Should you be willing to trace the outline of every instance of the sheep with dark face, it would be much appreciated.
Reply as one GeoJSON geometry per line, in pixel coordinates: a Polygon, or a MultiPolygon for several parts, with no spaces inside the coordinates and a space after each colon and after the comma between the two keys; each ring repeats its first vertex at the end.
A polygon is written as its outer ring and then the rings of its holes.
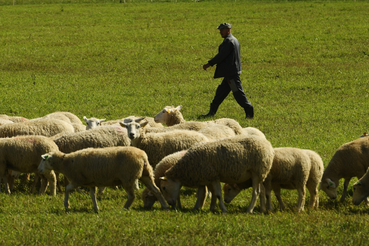
{"type": "MultiPolygon", "coordinates": [[[[242,183],[252,178],[253,184],[253,190],[252,199],[247,210],[248,213],[252,213],[260,192],[261,186],[271,169],[274,156],[274,151],[269,141],[264,138],[256,137],[252,136],[248,137],[244,135],[237,135],[237,136],[216,141],[199,144],[189,149],[183,157],[170,169],[165,174],[161,181],[161,189],[165,198],[170,205],[175,205],[179,192],[180,186],[198,187],[198,198],[194,209],[199,209],[200,200],[205,190],[205,186],[211,187],[213,196],[219,200],[219,206],[223,212],[228,212],[222,200],[222,192],[220,182],[231,183],[242,183]]],[[[210,211],[215,211],[215,202],[211,202],[210,211]]],[[[265,210],[265,204],[261,203],[263,213],[265,210]]]]}
{"type": "Polygon", "coordinates": [[[153,171],[149,163],[145,152],[135,147],[107,147],[105,148],[90,148],[77,151],[72,153],[66,154],[59,151],[49,153],[42,155],[42,160],[38,168],[41,173],[52,170],[64,174],[70,182],[66,188],[64,204],[65,208],[69,209],[69,195],[70,191],[80,186],[90,187],[90,193],[94,206],[95,213],[99,210],[96,199],[96,187],[101,187],[122,185],[129,196],[124,206],[125,209],[129,209],[135,198],[136,179],[139,179],[156,197],[160,202],[163,209],[169,209],[158,187],[154,184],[153,171]]]}

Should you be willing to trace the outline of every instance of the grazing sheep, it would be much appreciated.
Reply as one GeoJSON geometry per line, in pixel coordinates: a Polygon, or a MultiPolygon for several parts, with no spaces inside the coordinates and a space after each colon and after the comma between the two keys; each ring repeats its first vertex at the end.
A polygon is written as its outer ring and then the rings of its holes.
{"type": "Polygon", "coordinates": [[[93,128],[87,131],[80,132],[74,133],[66,134],[54,139],[54,141],[58,146],[60,151],[66,153],[70,153],[79,150],[91,147],[96,148],[110,147],[117,146],[128,146],[131,144],[131,140],[128,138],[127,131],[124,127],[118,126],[103,126],[101,127],[93,128]]]}
{"type": "MultiPolygon", "coordinates": [[[[180,151],[169,155],[165,157],[155,166],[154,173],[154,177],[155,185],[159,187],[160,187],[161,177],[164,176],[165,172],[177,163],[183,156],[186,152],[186,150],[184,151],[180,151]]],[[[144,204],[144,208],[146,209],[150,209],[157,200],[155,196],[151,193],[149,189],[145,188],[142,193],[142,199],[144,204]]],[[[176,206],[181,209],[182,208],[180,200],[180,196],[178,196],[176,206]]],[[[201,209],[203,207],[207,193],[204,193],[204,196],[200,205],[201,209]]],[[[191,188],[195,188],[193,187],[188,187],[191,188]]]]}
{"type": "Polygon", "coordinates": [[[88,118],[85,116],[82,118],[85,120],[86,124],[87,124],[86,129],[87,130],[100,126],[102,122],[106,120],[107,119],[98,119],[94,117],[88,118]]]}
{"type": "MultiPolygon", "coordinates": [[[[38,174],[37,168],[41,160],[41,155],[51,151],[58,151],[57,145],[50,139],[46,137],[42,136],[18,136],[20,137],[6,138],[0,139],[0,178],[4,179],[6,184],[8,170],[12,170],[17,171],[23,173],[34,173],[38,174]]],[[[52,195],[56,195],[56,178],[54,172],[49,171],[44,173],[45,178],[47,179],[50,184],[50,192],[52,195]]],[[[40,191],[40,195],[46,192],[47,182],[43,182],[40,191]]],[[[5,191],[10,194],[10,190],[7,184],[5,191]]]]}
{"type": "Polygon", "coordinates": [[[18,123],[8,124],[0,126],[0,138],[11,137],[21,135],[40,135],[50,137],[60,133],[68,134],[69,133],[73,133],[74,129],[72,125],[64,121],[55,119],[41,119],[39,120],[31,120],[23,122],[18,123]]]}
{"type": "Polygon", "coordinates": [[[154,184],[153,171],[149,163],[145,152],[135,147],[107,147],[105,148],[90,148],[77,151],[72,153],[66,154],[59,151],[49,153],[42,155],[42,160],[39,166],[39,171],[42,173],[52,170],[64,174],[70,182],[66,188],[64,204],[65,208],[69,209],[69,195],[70,191],[80,186],[90,187],[90,193],[94,206],[95,213],[99,210],[96,199],[96,187],[105,186],[113,186],[122,185],[127,193],[128,198],[123,208],[128,210],[135,198],[136,179],[138,179],[145,184],[160,202],[163,209],[169,209],[158,187],[154,184]]]}
{"type": "Polygon", "coordinates": [[[4,119],[12,121],[14,123],[23,122],[28,121],[28,119],[20,116],[7,116],[9,115],[2,114],[1,116],[0,114],[0,119],[4,119]]]}
{"type": "Polygon", "coordinates": [[[121,126],[126,127],[128,132],[128,136],[131,140],[131,145],[141,149],[147,153],[150,163],[154,168],[158,162],[166,156],[173,153],[178,151],[187,149],[196,144],[210,141],[202,134],[195,131],[182,130],[168,131],[170,132],[155,133],[145,134],[146,129],[144,127],[148,124],[146,121],[142,123],[137,123],[143,119],[141,118],[128,123],[120,122],[121,126]]]}
{"type": "Polygon", "coordinates": [[[225,125],[233,129],[236,135],[242,134],[242,128],[238,122],[232,119],[227,118],[223,118],[212,121],[203,122],[193,121],[185,121],[181,112],[179,111],[182,109],[182,105],[176,107],[171,106],[167,106],[160,112],[154,117],[155,122],[166,124],[169,127],[184,127],[183,124],[188,124],[192,125],[198,129],[188,129],[191,130],[199,130],[207,125],[203,123],[213,124],[212,123],[218,124],[225,125]]]}
{"type": "Polygon", "coordinates": [[[244,134],[248,136],[252,135],[257,136],[264,138],[266,138],[263,132],[262,133],[259,129],[252,127],[245,127],[247,128],[243,128],[242,131],[243,133],[241,134],[244,134]]]}
{"type": "MultiPolygon", "coordinates": [[[[175,206],[177,198],[179,194],[179,189],[182,185],[193,187],[199,187],[198,192],[198,198],[194,210],[199,208],[199,202],[205,191],[205,186],[211,187],[214,198],[219,200],[219,206],[223,212],[228,212],[222,200],[222,192],[220,182],[231,183],[241,183],[252,178],[253,184],[253,190],[252,199],[248,207],[247,212],[252,213],[261,189],[262,183],[267,176],[272,166],[274,151],[269,141],[259,137],[245,137],[243,134],[233,137],[197,145],[189,149],[183,157],[170,169],[165,174],[161,182],[161,190],[169,205],[175,206]]],[[[212,202],[209,210],[214,211],[215,207],[215,203],[212,196],[212,202]]],[[[261,201],[262,211],[265,211],[265,204],[261,201]]]]}
{"type": "MultiPolygon", "coordinates": [[[[273,189],[279,203],[281,212],[285,209],[280,193],[280,189],[297,189],[299,193],[297,212],[303,211],[305,196],[305,184],[310,192],[310,202],[309,206],[312,208],[318,208],[319,203],[318,188],[323,173],[324,167],[323,162],[320,156],[315,152],[311,150],[292,148],[274,148],[275,153],[272,167],[264,183],[268,205],[268,209],[272,211],[270,191],[273,189]]],[[[224,196],[224,200],[226,203],[230,203],[236,195],[244,189],[252,187],[252,180],[247,181],[239,184],[226,184],[223,186],[224,196]]]]}
{"type": "Polygon", "coordinates": [[[369,195],[369,176],[368,174],[369,168],[366,173],[353,185],[353,196],[352,198],[353,204],[358,205],[364,200],[368,200],[367,199],[369,195]]]}
{"type": "Polygon", "coordinates": [[[369,166],[369,138],[360,138],[353,141],[346,143],[339,147],[333,156],[325,170],[322,178],[320,188],[332,199],[336,199],[337,195],[337,188],[339,185],[339,180],[344,177],[344,183],[343,192],[339,202],[344,202],[347,195],[347,189],[351,178],[356,177],[359,179],[365,174],[367,169],[369,166]]]}

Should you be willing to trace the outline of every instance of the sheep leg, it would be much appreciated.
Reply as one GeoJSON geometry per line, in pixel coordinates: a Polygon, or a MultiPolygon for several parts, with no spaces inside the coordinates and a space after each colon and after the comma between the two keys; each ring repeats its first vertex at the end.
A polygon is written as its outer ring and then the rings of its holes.
{"type": "MultiPolygon", "coordinates": [[[[260,194],[260,186],[261,182],[259,178],[255,175],[253,175],[252,180],[253,185],[252,198],[250,203],[247,209],[247,213],[252,213],[255,206],[257,200],[260,194]]],[[[265,211],[265,204],[261,203],[261,211],[265,211]]]]}
{"type": "Polygon", "coordinates": [[[77,187],[79,186],[76,186],[71,183],[69,183],[66,188],[65,191],[64,205],[66,210],[68,210],[70,208],[69,199],[69,195],[70,191],[76,188],[77,187]]]}
{"type": "MultiPolygon", "coordinates": [[[[342,196],[341,195],[340,202],[342,203],[344,202],[347,195],[347,191],[349,183],[351,179],[352,178],[348,178],[344,180],[344,184],[342,196]]],[[[337,185],[338,187],[338,184],[337,185]]]]}
{"type": "Polygon", "coordinates": [[[124,206],[125,207],[123,208],[128,210],[129,208],[132,204],[135,198],[135,194],[134,189],[132,186],[130,187],[123,186],[127,193],[127,200],[124,206]]]}
{"type": "Polygon", "coordinates": [[[57,186],[59,192],[62,192],[60,181],[60,173],[55,173],[56,180],[57,186]]]}
{"type": "Polygon", "coordinates": [[[309,206],[312,208],[318,208],[319,206],[318,185],[318,184],[312,182],[308,182],[307,185],[308,191],[309,189],[310,197],[309,206]]]}
{"type": "Polygon", "coordinates": [[[49,185],[49,183],[47,179],[46,179],[44,175],[40,175],[41,183],[41,185],[39,191],[40,196],[41,194],[45,194],[46,191],[49,185]]]}
{"type": "Polygon", "coordinates": [[[90,196],[92,200],[94,207],[95,212],[98,213],[99,209],[96,198],[96,187],[91,187],[90,190],[90,196]]]}
{"type": "Polygon", "coordinates": [[[298,213],[304,210],[305,198],[305,185],[301,186],[303,187],[299,187],[297,188],[298,192],[298,202],[297,211],[298,213]]]}
{"type": "MultiPolygon", "coordinates": [[[[271,193],[272,187],[271,182],[270,182],[266,180],[264,183],[265,184],[260,184],[260,204],[265,204],[265,198],[266,198],[268,210],[273,211],[273,207],[271,201],[271,193]]],[[[267,211],[262,211],[263,207],[264,206],[260,206],[260,211],[261,213],[265,213],[267,211]]]]}
{"type": "Polygon", "coordinates": [[[285,210],[285,206],[281,198],[281,189],[279,185],[277,186],[273,186],[273,190],[276,197],[278,201],[280,209],[281,212],[285,210]]]}
{"type": "Polygon", "coordinates": [[[197,199],[195,205],[193,209],[195,211],[199,210],[204,204],[205,199],[206,195],[206,187],[204,186],[199,186],[197,190],[197,199]]]}
{"type": "MultiPolygon", "coordinates": [[[[57,184],[56,176],[54,172],[55,171],[52,171],[48,173],[43,174],[45,175],[45,177],[50,185],[50,195],[55,196],[56,196],[56,182],[57,184]]],[[[46,191],[47,190],[44,190],[44,194],[46,191]]]]}
{"type": "Polygon", "coordinates": [[[151,191],[161,204],[162,209],[168,210],[169,208],[169,207],[166,202],[158,187],[155,185],[151,177],[144,177],[144,176],[140,178],[140,181],[151,191]]]}
{"type": "MultiPolygon", "coordinates": [[[[227,211],[226,207],[222,198],[222,192],[221,185],[219,181],[215,181],[211,183],[212,190],[215,192],[212,194],[214,197],[214,199],[218,199],[219,201],[219,206],[221,209],[223,213],[227,213],[227,211]]],[[[213,213],[215,210],[215,203],[212,202],[210,209],[213,213]]]]}
{"type": "MultiPolygon", "coordinates": [[[[4,183],[5,193],[10,194],[10,190],[9,188],[7,175],[8,171],[6,169],[6,163],[0,163],[0,179],[2,179],[4,183]]],[[[1,187],[1,183],[0,185],[1,187]]]]}

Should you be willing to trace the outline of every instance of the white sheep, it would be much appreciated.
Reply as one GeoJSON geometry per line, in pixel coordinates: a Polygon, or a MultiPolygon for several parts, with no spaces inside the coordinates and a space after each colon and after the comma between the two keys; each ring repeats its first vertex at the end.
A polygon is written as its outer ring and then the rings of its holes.
{"type": "Polygon", "coordinates": [[[28,121],[28,119],[21,116],[9,116],[5,114],[1,114],[0,117],[0,119],[4,119],[9,120],[15,123],[28,121]]]}
{"type": "Polygon", "coordinates": [[[114,125],[118,124],[118,126],[120,122],[128,123],[132,121],[133,120],[142,119],[140,118],[145,118],[145,119],[148,123],[149,124],[145,127],[162,128],[163,128],[163,125],[160,123],[155,122],[154,118],[153,117],[149,117],[131,116],[127,116],[129,117],[122,118],[122,119],[106,121],[107,122],[102,122],[101,125],[114,125]]]}
{"type": "Polygon", "coordinates": [[[208,125],[198,131],[198,132],[203,134],[211,141],[234,136],[236,135],[233,129],[225,125],[215,124],[208,124],[208,125]]]}
{"type": "Polygon", "coordinates": [[[48,114],[41,118],[45,118],[58,119],[63,120],[69,123],[73,123],[82,124],[82,122],[75,114],[68,112],[55,112],[48,114]]]}
{"type": "Polygon", "coordinates": [[[263,132],[262,133],[259,129],[252,127],[247,127],[242,129],[242,134],[248,135],[248,136],[252,135],[257,136],[264,138],[266,138],[263,132]]]}
{"type": "MultiPolygon", "coordinates": [[[[299,192],[298,201],[297,212],[303,211],[305,200],[305,185],[308,189],[310,194],[310,208],[317,208],[319,204],[318,187],[323,173],[324,167],[322,159],[315,151],[295,148],[274,148],[275,153],[272,167],[264,183],[265,189],[265,193],[269,210],[273,210],[271,203],[271,197],[270,195],[272,188],[279,203],[281,212],[285,209],[280,193],[280,189],[295,189],[299,192]]],[[[226,184],[223,186],[224,196],[224,201],[228,203],[232,201],[233,199],[241,190],[246,189],[252,186],[252,181],[250,180],[240,184],[226,184]]]]}
{"type": "Polygon", "coordinates": [[[337,195],[337,188],[339,185],[339,180],[344,178],[344,183],[343,192],[339,202],[344,202],[347,195],[347,189],[351,178],[356,177],[359,179],[365,174],[367,169],[369,166],[369,142],[368,138],[360,138],[353,141],[346,143],[339,147],[333,156],[325,170],[322,178],[320,188],[332,199],[336,199],[337,195]]]}
{"type": "Polygon", "coordinates": [[[363,201],[365,200],[367,201],[369,194],[369,173],[368,175],[369,168],[364,175],[353,185],[353,196],[352,198],[353,204],[358,205],[363,201]]]}
{"type": "Polygon", "coordinates": [[[1,119],[0,117],[0,127],[2,125],[14,123],[13,121],[6,119],[1,119]]]}
{"type": "MultiPolygon", "coordinates": [[[[195,210],[199,208],[200,201],[206,186],[211,187],[212,191],[212,202],[209,210],[214,211],[216,205],[213,199],[218,199],[221,210],[225,213],[227,210],[222,199],[222,191],[220,182],[231,183],[241,183],[251,178],[253,182],[253,189],[252,198],[247,210],[248,213],[252,213],[259,195],[262,183],[268,175],[272,165],[274,155],[274,151],[269,141],[260,137],[237,135],[237,136],[216,141],[199,144],[189,149],[183,157],[170,169],[165,174],[161,182],[161,190],[169,205],[175,206],[179,192],[180,186],[199,187],[197,194],[198,198],[194,208],[195,210]]],[[[265,204],[261,201],[262,211],[265,211],[265,204]]]]}
{"type": "Polygon", "coordinates": [[[79,150],[91,147],[96,148],[110,147],[117,146],[128,146],[131,144],[131,140],[128,137],[126,128],[119,126],[103,126],[101,127],[93,128],[87,131],[80,132],[67,134],[58,137],[53,139],[59,148],[60,152],[69,153],[79,150]]]}
{"type": "MultiPolygon", "coordinates": [[[[212,123],[225,125],[229,127],[234,130],[235,134],[239,135],[243,133],[241,125],[236,121],[234,119],[224,118],[219,119],[212,121],[203,122],[193,121],[185,121],[184,117],[180,111],[182,109],[182,105],[181,105],[177,107],[171,106],[167,106],[154,117],[155,122],[166,124],[168,126],[170,126],[175,127],[173,126],[180,127],[184,124],[189,124],[194,125],[198,128],[198,130],[206,125],[203,123],[208,123],[212,124],[212,123]]],[[[193,130],[195,129],[191,129],[189,130],[193,130]]]]}
{"type": "Polygon", "coordinates": [[[61,120],[53,119],[42,119],[38,120],[31,120],[23,122],[18,123],[8,124],[0,126],[0,138],[11,137],[21,135],[40,135],[50,137],[62,133],[66,134],[74,132],[74,128],[71,124],[61,120]]]}
{"type": "MultiPolygon", "coordinates": [[[[155,166],[154,173],[154,181],[156,185],[156,186],[160,187],[161,177],[164,176],[166,171],[172,167],[183,157],[186,152],[186,150],[182,151],[176,152],[165,157],[155,166]]],[[[145,188],[142,193],[142,199],[144,204],[144,208],[146,209],[150,209],[157,200],[156,198],[151,192],[148,188],[145,188]]],[[[205,192],[200,205],[200,208],[202,208],[204,204],[207,193],[208,192],[205,192]]],[[[180,196],[178,196],[176,206],[181,209],[182,207],[180,200],[180,196]]],[[[193,187],[188,187],[191,188],[195,188],[193,187]]]]}
{"type": "Polygon", "coordinates": [[[99,119],[94,117],[88,118],[85,116],[83,116],[83,118],[86,123],[87,124],[86,129],[87,130],[100,126],[102,122],[106,120],[107,119],[99,119]]]}
{"type": "Polygon", "coordinates": [[[158,133],[152,133],[146,134],[146,130],[144,127],[148,124],[147,121],[140,123],[139,122],[143,119],[141,118],[128,123],[120,122],[121,126],[126,127],[128,132],[128,136],[131,140],[131,145],[139,148],[143,150],[147,153],[150,163],[154,168],[158,162],[166,156],[173,153],[181,150],[185,150],[198,143],[208,142],[210,140],[202,134],[195,131],[182,130],[178,130],[166,132],[158,133]]]}
{"type": "MultiPolygon", "coordinates": [[[[47,137],[41,136],[19,136],[17,137],[0,139],[0,177],[6,181],[7,181],[7,176],[8,170],[12,170],[17,171],[23,173],[38,173],[37,168],[41,160],[41,155],[51,151],[58,151],[58,147],[52,140],[47,137]]],[[[45,178],[47,179],[50,184],[50,191],[51,195],[56,195],[56,180],[54,172],[50,171],[44,173],[45,178]]],[[[46,192],[47,182],[43,182],[40,191],[40,195],[46,192]]],[[[7,184],[5,190],[7,193],[11,193],[7,184]]]]}
{"type": "Polygon", "coordinates": [[[80,186],[90,187],[90,194],[93,202],[95,213],[99,210],[96,199],[96,187],[105,186],[113,186],[122,185],[127,193],[128,198],[124,206],[125,209],[129,209],[135,198],[136,179],[138,179],[147,186],[160,202],[163,209],[169,209],[158,187],[154,184],[153,171],[149,163],[145,152],[135,147],[107,147],[105,148],[90,148],[77,151],[72,153],[66,154],[59,151],[49,153],[42,155],[42,160],[39,166],[39,171],[42,173],[52,170],[64,174],[70,182],[66,187],[64,205],[67,210],[69,207],[69,195],[70,191],[80,186]]]}

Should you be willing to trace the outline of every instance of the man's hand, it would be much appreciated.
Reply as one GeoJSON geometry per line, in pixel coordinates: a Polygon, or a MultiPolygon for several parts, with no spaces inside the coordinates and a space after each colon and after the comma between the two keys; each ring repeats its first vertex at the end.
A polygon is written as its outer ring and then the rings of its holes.
{"type": "Polygon", "coordinates": [[[210,67],[210,64],[208,63],[204,65],[203,66],[204,71],[205,70],[209,67],[210,67]]]}

